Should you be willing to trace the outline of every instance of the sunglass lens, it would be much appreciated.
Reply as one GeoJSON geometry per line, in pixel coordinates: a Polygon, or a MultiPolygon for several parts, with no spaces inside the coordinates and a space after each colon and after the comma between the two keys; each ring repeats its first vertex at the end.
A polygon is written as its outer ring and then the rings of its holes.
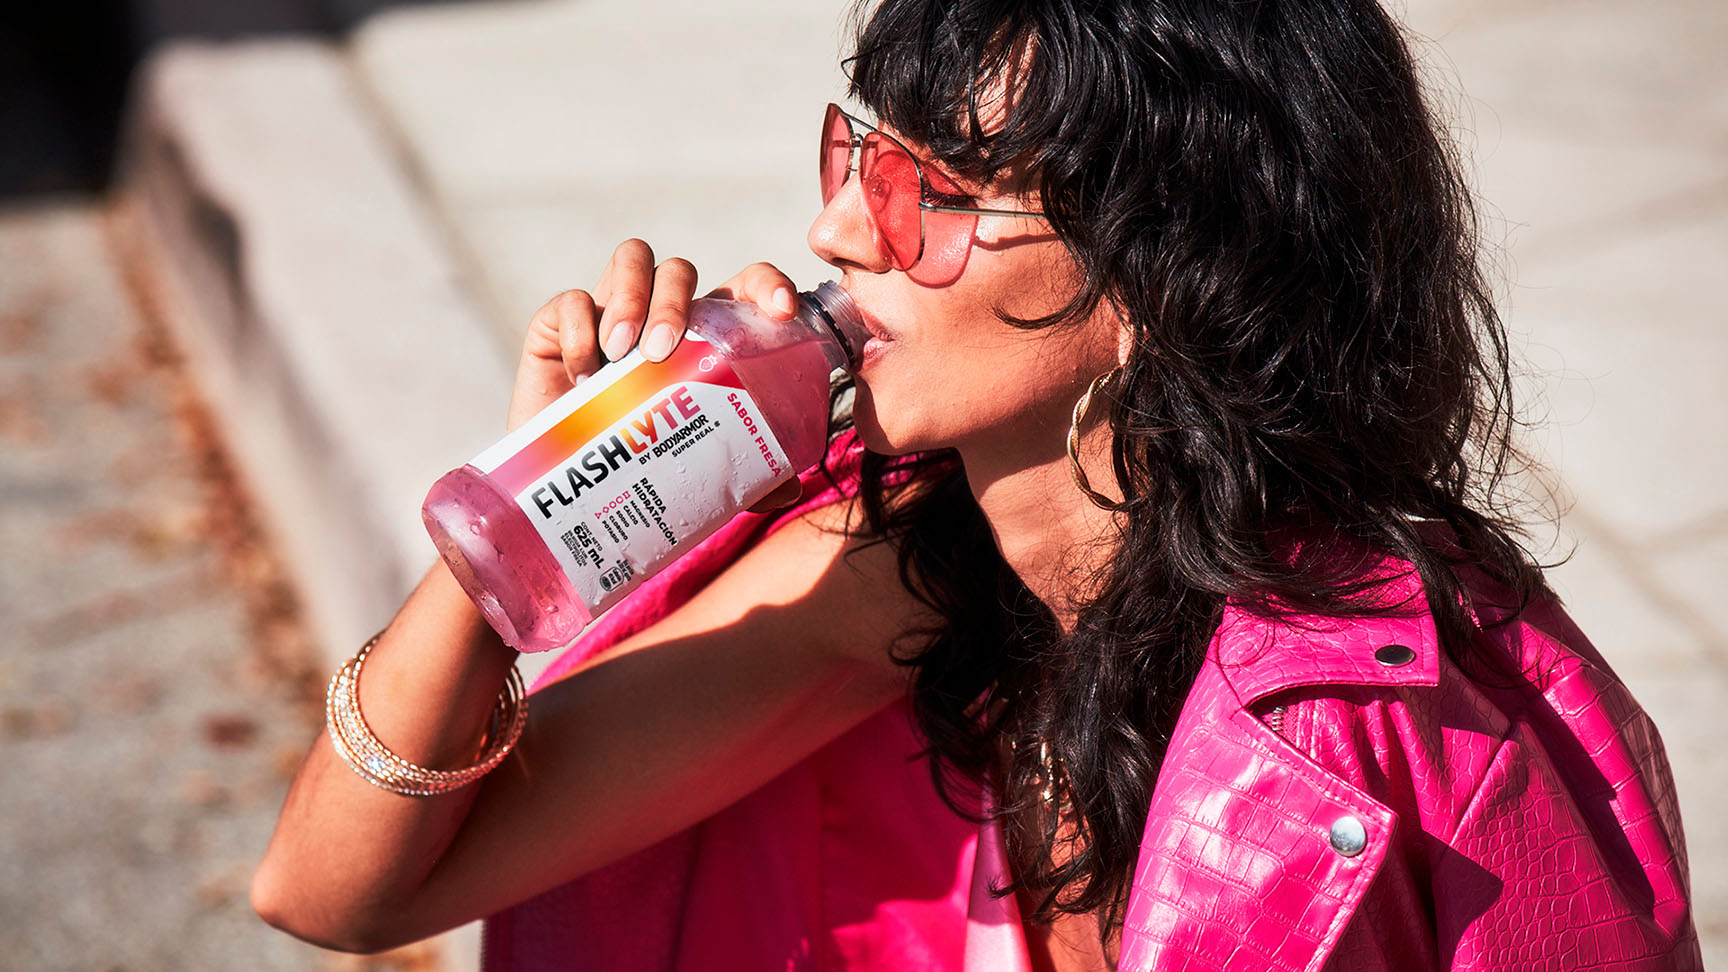
{"type": "Polygon", "coordinates": [[[890,253],[895,268],[905,270],[917,262],[921,248],[920,178],[914,159],[894,142],[876,133],[865,136],[861,149],[859,165],[864,200],[890,253]]]}
{"type": "Polygon", "coordinates": [[[823,125],[821,151],[819,162],[819,176],[822,202],[825,207],[839,191],[849,176],[849,171],[852,131],[849,121],[837,106],[830,104],[823,125]]]}

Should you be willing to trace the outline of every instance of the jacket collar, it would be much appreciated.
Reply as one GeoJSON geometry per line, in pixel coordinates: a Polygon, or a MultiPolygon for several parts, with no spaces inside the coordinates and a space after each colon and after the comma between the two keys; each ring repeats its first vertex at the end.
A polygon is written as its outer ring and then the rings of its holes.
{"type": "Polygon", "coordinates": [[[1439,670],[1439,640],[1423,589],[1413,570],[1407,568],[1389,575],[1377,592],[1376,600],[1394,610],[1390,616],[1341,618],[1320,616],[1265,617],[1234,604],[1228,605],[1208,652],[1244,707],[1285,689],[1317,685],[1437,685],[1439,670]],[[1415,657],[1399,665],[1403,653],[1392,646],[1408,647],[1415,657]]]}

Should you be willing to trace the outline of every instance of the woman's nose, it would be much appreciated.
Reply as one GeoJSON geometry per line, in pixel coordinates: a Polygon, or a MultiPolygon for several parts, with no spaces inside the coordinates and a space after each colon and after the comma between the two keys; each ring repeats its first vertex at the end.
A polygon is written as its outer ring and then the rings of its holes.
{"type": "Polygon", "coordinates": [[[808,243],[813,252],[827,263],[843,269],[853,268],[875,273],[887,272],[891,268],[890,257],[875,225],[864,205],[860,181],[855,172],[840,188],[819,213],[808,232],[808,243]]]}

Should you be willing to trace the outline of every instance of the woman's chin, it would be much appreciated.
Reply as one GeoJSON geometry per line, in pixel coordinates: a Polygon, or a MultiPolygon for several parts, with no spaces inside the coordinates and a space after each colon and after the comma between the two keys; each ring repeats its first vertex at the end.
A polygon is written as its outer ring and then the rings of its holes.
{"type": "Polygon", "coordinates": [[[853,420],[855,432],[862,443],[873,452],[885,455],[901,455],[916,451],[921,447],[917,444],[909,442],[904,429],[886,427],[881,420],[876,400],[863,380],[855,384],[855,396],[853,406],[853,420]]]}
{"type": "Polygon", "coordinates": [[[859,439],[870,451],[885,455],[899,455],[909,451],[899,447],[890,436],[875,419],[873,412],[854,407],[854,429],[859,439]]]}

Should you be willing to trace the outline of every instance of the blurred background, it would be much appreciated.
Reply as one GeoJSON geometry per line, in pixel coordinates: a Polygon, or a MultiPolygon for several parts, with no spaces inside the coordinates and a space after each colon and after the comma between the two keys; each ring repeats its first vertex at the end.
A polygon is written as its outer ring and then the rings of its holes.
{"type": "MultiPolygon", "coordinates": [[[[813,133],[823,104],[841,93],[842,1],[557,0],[391,4],[382,0],[92,0],[54,4],[23,0],[0,11],[0,544],[0,754],[0,956],[19,970],[474,968],[474,930],[372,960],[330,955],[267,929],[250,914],[244,891],[296,763],[321,723],[320,692],[327,674],[384,620],[433,556],[416,514],[427,485],[497,436],[519,333],[535,307],[562,288],[591,286],[615,243],[632,234],[695,262],[711,285],[752,260],[771,260],[811,286],[826,275],[802,241],[816,207],[813,133]]],[[[1530,445],[1546,466],[1527,486],[1563,497],[1563,524],[1536,537],[1574,614],[1657,720],[1672,757],[1688,828],[1697,921],[1712,966],[1728,959],[1728,768],[1717,717],[1728,701],[1728,621],[1714,605],[1728,581],[1728,87],[1728,8],[1712,0],[1390,0],[1415,37],[1436,102],[1460,139],[1484,203],[1504,311],[1521,360],[1530,445]]]]}

